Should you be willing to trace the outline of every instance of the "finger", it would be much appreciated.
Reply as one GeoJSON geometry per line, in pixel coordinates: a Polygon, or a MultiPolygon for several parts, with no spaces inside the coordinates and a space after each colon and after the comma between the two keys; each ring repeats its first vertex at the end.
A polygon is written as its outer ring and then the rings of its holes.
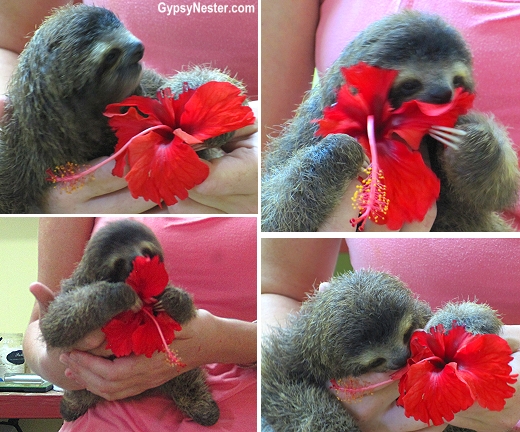
{"type": "Polygon", "coordinates": [[[7,102],[7,96],[5,95],[0,95],[0,118],[1,120],[4,114],[4,109],[7,102]]]}
{"type": "Polygon", "coordinates": [[[54,300],[55,296],[54,292],[45,285],[39,282],[33,282],[29,288],[30,292],[34,295],[38,303],[40,312],[40,317],[46,314],[49,304],[54,300]]]}
{"type": "Polygon", "coordinates": [[[239,148],[246,148],[252,150],[254,150],[256,155],[258,153],[259,139],[259,133],[253,133],[246,136],[235,136],[228,142],[222,146],[222,150],[224,150],[227,154],[239,148]]]}
{"type": "Polygon", "coordinates": [[[502,338],[506,340],[510,347],[513,352],[518,352],[520,349],[520,325],[503,325],[500,334],[502,338]]]}
{"type": "Polygon", "coordinates": [[[353,232],[357,229],[351,225],[351,219],[358,217],[359,213],[358,209],[353,207],[352,198],[356,191],[356,187],[361,184],[357,179],[351,181],[347,187],[342,199],[333,212],[321,226],[318,231],[321,232],[353,232]]]}
{"type": "Polygon", "coordinates": [[[235,131],[230,141],[238,141],[248,137],[258,132],[258,125],[256,120],[255,123],[251,125],[249,125],[235,131]]]}
{"type": "Polygon", "coordinates": [[[437,208],[435,202],[428,211],[422,221],[418,221],[410,223],[404,224],[401,229],[401,232],[430,232],[434,222],[437,214],[437,208]]]}
{"type": "Polygon", "coordinates": [[[330,288],[330,283],[328,282],[321,282],[319,286],[319,290],[320,292],[325,291],[330,288]]]}
{"type": "Polygon", "coordinates": [[[225,212],[213,207],[208,206],[198,202],[191,198],[187,198],[187,199],[180,201],[172,206],[167,207],[170,214],[224,214],[225,212]]]}
{"type": "MultiPolygon", "coordinates": [[[[92,176],[86,178],[83,183],[78,183],[73,187],[66,183],[57,185],[49,190],[46,201],[46,211],[50,213],[85,213],[89,214],[104,213],[142,213],[156,206],[153,202],[140,198],[136,199],[132,197],[125,179],[112,175],[112,170],[116,161],[111,161],[96,170],[92,176]]],[[[92,166],[101,162],[107,158],[99,158],[89,162],[92,166]]]]}
{"type": "Polygon", "coordinates": [[[99,329],[93,331],[89,333],[76,344],[74,346],[75,349],[82,351],[89,351],[98,350],[99,354],[103,354],[110,355],[112,352],[104,350],[105,342],[106,338],[104,333],[99,329]]]}
{"type": "Polygon", "coordinates": [[[250,101],[248,106],[252,109],[255,116],[255,124],[246,127],[241,129],[237,130],[232,138],[230,143],[226,144],[223,148],[229,152],[236,148],[236,146],[246,146],[250,148],[254,148],[258,149],[260,146],[260,137],[258,133],[258,120],[260,107],[258,101],[250,101]],[[234,142],[237,145],[233,146],[234,142]]]}
{"type": "Polygon", "coordinates": [[[258,189],[258,157],[255,151],[241,147],[222,157],[206,161],[210,169],[210,173],[204,182],[190,190],[190,195],[195,194],[207,196],[218,196],[248,194],[256,194],[258,189]]]}
{"type": "Polygon", "coordinates": [[[112,361],[83,352],[79,351],[72,351],[71,353],[60,355],[60,361],[67,367],[65,374],[68,378],[72,379],[92,392],[108,400],[116,400],[124,389],[129,387],[125,379],[126,374],[124,369],[118,368],[117,375],[114,371],[114,365],[112,361]]]}
{"type": "Polygon", "coordinates": [[[382,224],[377,224],[370,219],[367,219],[363,231],[366,232],[397,232],[400,230],[390,230],[387,226],[386,224],[380,225],[382,224]]]}

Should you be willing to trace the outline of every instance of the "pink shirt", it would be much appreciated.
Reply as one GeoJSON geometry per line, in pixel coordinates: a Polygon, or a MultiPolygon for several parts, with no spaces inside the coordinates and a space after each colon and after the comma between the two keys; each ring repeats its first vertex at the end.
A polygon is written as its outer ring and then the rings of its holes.
{"type": "Polygon", "coordinates": [[[105,7],[115,12],[128,29],[143,42],[145,47],[144,62],[146,66],[166,75],[170,75],[190,65],[206,65],[225,70],[246,84],[249,98],[255,101],[258,97],[258,0],[227,0],[224,4],[210,0],[204,0],[196,2],[160,2],[153,0],[83,0],[87,4],[105,7]],[[190,6],[194,3],[204,6],[222,6],[221,12],[217,9],[203,11],[188,10],[174,14],[172,8],[169,16],[167,6],[190,6]]]}
{"type": "Polygon", "coordinates": [[[449,238],[434,239],[430,238],[387,238],[383,239],[369,238],[348,238],[347,242],[353,269],[369,268],[390,273],[402,279],[419,298],[428,302],[433,309],[440,307],[448,301],[476,300],[487,303],[501,314],[504,324],[520,324],[520,238],[508,238],[504,239],[480,238],[471,239],[449,238]]]}
{"type": "MultiPolygon", "coordinates": [[[[316,66],[321,73],[332,64],[346,45],[362,30],[369,24],[387,15],[408,8],[438,14],[460,31],[469,45],[474,57],[474,71],[477,95],[474,106],[476,110],[487,113],[493,113],[497,119],[509,128],[510,135],[515,143],[516,149],[520,151],[520,111],[517,106],[520,99],[520,82],[517,77],[520,68],[519,43],[520,15],[520,1],[484,0],[374,0],[369,2],[365,0],[322,0],[320,20],[316,37],[316,66]]],[[[520,204],[516,208],[517,224],[520,217],[520,204]]]]}
{"type": "MultiPolygon", "coordinates": [[[[148,225],[156,234],[164,250],[166,268],[172,283],[181,287],[192,294],[197,307],[206,309],[218,316],[251,321],[256,320],[257,266],[256,240],[257,226],[256,218],[236,217],[190,218],[176,217],[141,217],[136,219],[148,225]]],[[[60,432],[122,431],[129,432],[213,431],[246,432],[256,431],[256,369],[246,369],[234,364],[207,364],[208,383],[221,412],[219,421],[213,427],[203,427],[185,417],[177,410],[173,401],[161,396],[100,403],[74,422],[66,422],[60,432]]],[[[115,218],[101,218],[96,221],[96,230],[115,218]]]]}

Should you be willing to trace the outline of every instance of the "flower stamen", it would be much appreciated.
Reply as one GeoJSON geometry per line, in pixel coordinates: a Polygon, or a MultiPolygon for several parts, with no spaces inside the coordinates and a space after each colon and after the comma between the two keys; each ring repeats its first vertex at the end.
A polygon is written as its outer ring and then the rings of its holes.
{"type": "Polygon", "coordinates": [[[365,170],[367,177],[362,180],[362,184],[357,186],[357,190],[352,198],[354,207],[358,209],[361,213],[360,217],[349,220],[353,227],[361,223],[358,230],[363,231],[367,219],[370,219],[377,223],[384,222],[385,216],[388,211],[389,200],[386,196],[386,186],[384,183],[384,175],[382,169],[379,168],[377,153],[377,148],[374,129],[374,116],[370,114],[367,118],[367,129],[372,161],[370,166],[365,170]]]}
{"type": "Polygon", "coordinates": [[[121,155],[136,138],[143,136],[152,131],[160,129],[172,131],[167,125],[157,125],[144,130],[133,137],[116,152],[101,162],[79,173],[72,169],[67,168],[69,165],[79,167],[75,164],[68,163],[64,166],[55,167],[54,173],[49,168],[47,171],[48,176],[46,180],[53,183],[64,182],[69,182],[74,183],[88,175],[92,174],[95,171],[121,155]]]}
{"type": "Polygon", "coordinates": [[[167,361],[173,366],[181,367],[181,368],[186,366],[186,364],[182,363],[175,353],[171,350],[166,341],[163,333],[161,329],[159,324],[155,318],[156,317],[145,308],[143,308],[142,311],[149,316],[152,321],[156,327],[163,344],[163,348],[167,358],[167,361]]]}

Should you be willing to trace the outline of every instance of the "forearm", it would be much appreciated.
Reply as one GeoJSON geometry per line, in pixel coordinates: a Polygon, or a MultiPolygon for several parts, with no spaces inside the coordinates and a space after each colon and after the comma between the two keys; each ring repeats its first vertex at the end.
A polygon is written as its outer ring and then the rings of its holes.
{"type": "Polygon", "coordinates": [[[311,292],[322,282],[329,280],[333,274],[342,240],[338,239],[262,239],[262,285],[261,289],[262,331],[265,335],[270,326],[284,326],[288,315],[292,312],[298,311],[307,294],[311,292]]]}
{"type": "Polygon", "coordinates": [[[205,363],[225,363],[248,364],[255,362],[257,358],[257,324],[249,322],[233,319],[223,318],[212,315],[208,319],[213,321],[212,326],[207,328],[213,329],[207,343],[206,349],[209,354],[205,363]]]}
{"type": "Polygon", "coordinates": [[[56,349],[48,351],[45,342],[43,342],[39,326],[39,319],[30,323],[27,328],[24,337],[24,343],[23,347],[24,357],[29,368],[35,373],[63,388],[70,390],[74,390],[82,388],[76,381],[66,378],[64,374],[66,366],[59,361],[62,350],[56,349]]]}
{"type": "Polygon", "coordinates": [[[217,363],[225,363],[248,364],[256,361],[257,330],[257,324],[240,320],[218,317],[203,309],[198,309],[195,317],[182,326],[182,330],[176,334],[176,338],[170,346],[180,359],[187,367],[183,372],[206,364],[217,363]]]}
{"type": "Polygon", "coordinates": [[[294,111],[297,106],[301,102],[305,92],[310,89],[314,68],[314,56],[315,34],[318,23],[320,2],[316,0],[295,1],[285,0],[263,0],[262,5],[262,116],[262,142],[265,142],[265,137],[278,130],[282,123],[292,117],[294,111]]]}
{"type": "Polygon", "coordinates": [[[7,90],[7,86],[10,78],[17,65],[18,59],[18,53],[0,47],[0,95],[6,94],[7,90]]]}
{"type": "Polygon", "coordinates": [[[299,310],[301,306],[301,302],[283,295],[277,294],[265,293],[260,296],[262,316],[262,335],[265,335],[269,333],[271,327],[285,327],[287,319],[290,314],[299,310]]]}

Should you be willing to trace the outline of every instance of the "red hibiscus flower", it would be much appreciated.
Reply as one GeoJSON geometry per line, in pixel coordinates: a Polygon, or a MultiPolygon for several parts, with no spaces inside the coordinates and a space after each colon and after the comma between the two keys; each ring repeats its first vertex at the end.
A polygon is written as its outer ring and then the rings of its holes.
{"type": "Polygon", "coordinates": [[[420,142],[432,125],[453,127],[458,117],[466,112],[473,102],[474,95],[457,88],[451,102],[442,105],[430,104],[414,100],[404,103],[397,109],[392,108],[387,98],[393,82],[399,72],[370,66],[362,62],[349,68],[343,68],[342,73],[347,83],[338,91],[337,103],[324,109],[324,117],[317,121],[319,128],[315,135],[324,136],[333,133],[345,133],[357,139],[363,147],[371,162],[367,177],[353,199],[360,210],[361,216],[351,221],[354,226],[360,223],[361,230],[368,218],[379,224],[385,224],[392,230],[400,229],[405,222],[421,221],[438,197],[440,190],[440,182],[434,173],[425,164],[419,151],[420,142]]]}
{"type": "Polygon", "coordinates": [[[125,166],[129,165],[130,169],[125,178],[133,198],[141,197],[159,204],[171,205],[188,197],[188,190],[203,182],[209,174],[209,166],[198,157],[196,151],[203,149],[205,140],[236,130],[254,123],[255,119],[251,108],[242,104],[246,98],[237,87],[228,82],[219,82],[211,81],[195,89],[186,88],[176,98],[169,88],[159,91],[156,99],[138,96],[131,96],[120,103],[109,104],[104,114],[109,118],[109,124],[114,130],[118,139],[114,154],[103,162],[77,175],[72,175],[59,169],[57,174],[48,171],[49,181],[56,182],[70,182],[87,175],[109,161],[115,159],[116,163],[112,174],[123,178],[125,166]]]}
{"type": "Polygon", "coordinates": [[[400,396],[396,403],[404,407],[406,416],[434,425],[440,425],[447,421],[453,420],[455,413],[468,408],[476,401],[481,406],[490,410],[499,411],[504,408],[505,400],[514,394],[515,390],[510,384],[516,383],[516,375],[512,376],[509,363],[512,359],[512,353],[506,341],[495,334],[473,335],[465,331],[463,326],[455,326],[446,334],[441,324],[429,331],[415,331],[410,342],[411,357],[408,361],[409,369],[401,379],[399,385],[400,396]]]}
{"type": "Polygon", "coordinates": [[[142,308],[136,312],[132,310],[125,311],[117,315],[102,328],[107,340],[106,348],[111,349],[116,357],[126,356],[132,353],[139,355],[143,354],[147,357],[151,357],[154,352],[159,351],[166,352],[169,361],[173,364],[183,366],[167,346],[175,339],[175,332],[182,329],[178,323],[164,311],[156,313],[153,306],[158,301],[154,298],[163,292],[169,281],[164,265],[157,256],[152,258],[139,256],[133,261],[133,269],[125,282],[133,288],[142,302],[142,308]]]}

